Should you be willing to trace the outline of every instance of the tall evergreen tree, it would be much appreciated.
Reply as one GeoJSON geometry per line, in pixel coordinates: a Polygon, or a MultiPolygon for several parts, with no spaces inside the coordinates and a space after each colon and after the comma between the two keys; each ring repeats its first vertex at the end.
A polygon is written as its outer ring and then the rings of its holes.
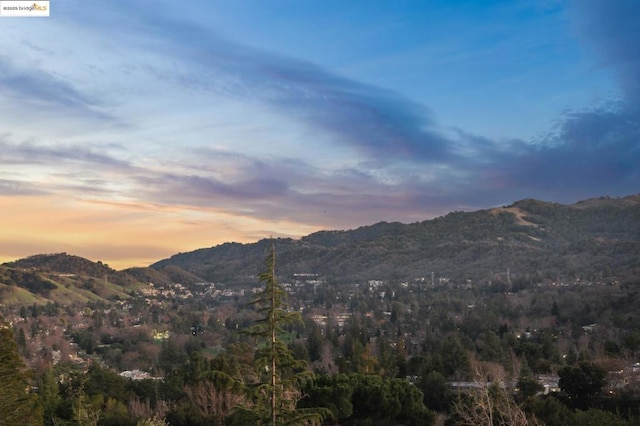
{"type": "Polygon", "coordinates": [[[60,394],[58,381],[54,374],[52,369],[48,369],[39,380],[39,395],[40,403],[43,408],[44,426],[52,426],[57,424],[58,420],[56,415],[59,407],[62,403],[62,397],[60,394]]]}
{"type": "Polygon", "coordinates": [[[259,276],[259,280],[265,284],[265,288],[254,295],[250,305],[256,306],[261,316],[245,333],[265,343],[256,350],[255,359],[257,369],[265,379],[257,388],[256,409],[247,411],[237,419],[244,422],[250,421],[255,424],[283,425],[320,423],[328,411],[323,409],[296,409],[297,401],[301,395],[300,384],[314,375],[305,370],[304,362],[296,359],[281,337],[285,332],[283,327],[288,324],[302,323],[300,314],[288,310],[286,305],[287,294],[284,288],[278,283],[276,275],[276,259],[275,246],[272,240],[269,254],[265,261],[265,269],[259,276]]]}
{"type": "Polygon", "coordinates": [[[25,366],[19,355],[17,345],[14,339],[14,334],[9,324],[0,316],[0,426],[9,425],[35,425],[42,424],[42,412],[38,408],[35,396],[28,392],[29,385],[28,376],[25,371],[25,366]]]}

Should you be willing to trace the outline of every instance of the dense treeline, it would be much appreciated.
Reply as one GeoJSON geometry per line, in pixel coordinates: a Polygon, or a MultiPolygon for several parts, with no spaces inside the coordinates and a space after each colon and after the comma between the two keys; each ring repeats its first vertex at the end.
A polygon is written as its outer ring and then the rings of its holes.
{"type": "MultiPolygon", "coordinates": [[[[596,424],[601,425],[636,424],[638,417],[638,397],[630,394],[604,400],[596,395],[604,373],[592,364],[584,363],[561,373],[561,379],[567,382],[565,392],[557,396],[511,395],[497,384],[471,392],[461,393],[452,391],[439,374],[433,372],[420,378],[421,384],[415,386],[405,379],[358,373],[330,375],[315,373],[303,384],[304,396],[297,401],[297,408],[324,407],[330,411],[325,424],[428,425],[434,421],[436,411],[449,414],[450,424],[480,424],[480,417],[488,413],[473,411],[492,409],[494,416],[502,416],[506,424],[518,424],[518,415],[541,424],[568,425],[596,424]],[[601,381],[593,381],[593,374],[601,381]]],[[[250,404],[250,392],[244,384],[254,382],[256,373],[251,356],[247,356],[247,346],[231,347],[229,353],[208,359],[197,353],[192,354],[187,363],[162,380],[151,379],[134,381],[122,377],[112,370],[95,364],[86,371],[76,366],[61,363],[49,370],[37,380],[38,391],[30,400],[23,387],[14,390],[28,410],[22,411],[20,419],[29,419],[30,424],[61,425],[67,424],[134,425],[153,420],[175,425],[203,425],[248,424],[234,418],[235,409],[250,404]]],[[[8,383],[2,381],[3,401],[7,400],[8,383]]]]}
{"type": "MultiPolygon", "coordinates": [[[[616,199],[605,198],[590,200],[570,206],[527,199],[502,208],[469,212],[454,212],[435,219],[409,224],[383,222],[347,231],[321,231],[296,240],[279,238],[276,243],[281,258],[280,273],[315,272],[330,280],[344,282],[366,279],[398,279],[405,280],[428,275],[431,271],[458,280],[484,281],[510,268],[522,275],[539,275],[541,279],[563,277],[593,279],[604,277],[612,270],[620,272],[637,267],[640,256],[640,195],[616,199]]],[[[255,273],[268,242],[264,240],[253,244],[228,243],[214,247],[175,255],[151,266],[158,269],[170,265],[177,266],[210,281],[242,284],[244,279],[255,273]]]]}
{"type": "MultiPolygon", "coordinates": [[[[588,414],[610,424],[638,421],[639,385],[615,388],[603,378],[606,371],[618,371],[636,362],[640,353],[640,294],[636,284],[580,284],[539,286],[519,276],[522,284],[508,283],[475,288],[432,287],[430,283],[404,283],[384,282],[344,288],[329,283],[290,290],[289,307],[303,306],[303,323],[283,324],[281,337],[287,351],[307,374],[298,387],[297,408],[323,407],[331,411],[325,423],[380,424],[425,424],[439,415],[461,424],[471,421],[463,416],[472,407],[507,407],[498,416],[514,413],[548,424],[578,424],[588,414]],[[539,375],[558,375],[562,393],[540,396],[539,375]],[[454,383],[475,382],[485,387],[473,391],[456,389],[454,383]],[[322,322],[313,316],[322,312],[322,322]]],[[[31,363],[41,407],[59,424],[78,422],[79,416],[95,416],[97,424],[135,424],[142,420],[164,419],[171,424],[242,424],[243,418],[233,420],[234,407],[257,405],[255,393],[265,369],[255,365],[261,345],[244,332],[260,319],[260,313],[248,305],[250,295],[220,299],[203,294],[191,299],[168,298],[159,305],[151,305],[141,296],[117,305],[94,301],[81,308],[50,303],[20,307],[14,327],[17,349],[31,363]],[[74,353],[66,339],[74,343],[82,356],[91,360],[87,374],[81,364],[53,361],[53,352],[74,353]],[[134,381],[118,376],[120,370],[142,369],[164,379],[134,381]],[[169,330],[167,338],[154,339],[154,330],[169,330]]]]}
{"type": "MultiPolygon", "coordinates": [[[[512,425],[525,420],[544,424],[577,425],[594,418],[602,425],[638,422],[639,387],[613,388],[611,394],[604,373],[634,363],[640,350],[639,295],[635,285],[555,287],[529,287],[509,294],[496,288],[472,289],[428,288],[389,283],[347,292],[346,296],[330,286],[308,293],[312,305],[303,323],[282,324],[283,350],[296,360],[296,371],[307,373],[288,394],[296,409],[323,408],[331,412],[324,417],[325,424],[430,424],[438,415],[452,424],[478,424],[491,406],[493,418],[506,418],[512,425]],[[540,396],[539,374],[557,374],[562,392],[540,396]],[[326,323],[318,324],[310,315],[314,312],[328,313],[326,323]],[[474,382],[478,388],[461,390],[452,384],[474,382]],[[349,313],[341,325],[334,313],[344,310],[349,313]],[[595,328],[582,329],[596,320],[595,328]],[[331,299],[333,308],[325,308],[331,299]]],[[[15,329],[16,350],[36,363],[31,381],[39,408],[29,413],[43,412],[45,424],[135,425],[162,421],[172,425],[247,424],[237,407],[258,408],[265,364],[255,365],[264,346],[243,332],[258,321],[261,315],[241,298],[226,303],[198,298],[192,301],[170,301],[170,310],[147,306],[142,298],[136,298],[124,309],[95,302],[84,307],[78,320],[89,327],[73,327],[76,309],[52,304],[21,307],[15,329]],[[91,360],[87,367],[68,361],[53,363],[52,352],[66,351],[60,340],[53,340],[53,330],[67,322],[60,330],[91,360]],[[119,371],[140,368],[161,379],[130,380],[118,375],[119,371]],[[167,339],[153,340],[153,328],[168,328],[172,332],[167,339]],[[135,328],[127,325],[132,317],[140,322],[135,328]]],[[[305,293],[299,292],[289,302],[293,307],[305,293]]]]}

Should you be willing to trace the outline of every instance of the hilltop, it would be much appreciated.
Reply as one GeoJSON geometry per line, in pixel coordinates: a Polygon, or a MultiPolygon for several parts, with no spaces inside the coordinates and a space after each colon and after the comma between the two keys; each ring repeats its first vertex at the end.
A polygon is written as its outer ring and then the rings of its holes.
{"type": "MultiPolygon", "coordinates": [[[[410,224],[383,222],[346,231],[320,231],[298,239],[276,239],[280,274],[312,273],[337,281],[365,279],[405,279],[428,276],[433,272],[441,276],[457,279],[487,280],[504,279],[508,267],[514,277],[542,278],[624,276],[640,266],[640,194],[622,198],[603,197],[566,205],[530,199],[521,200],[508,206],[471,212],[452,212],[445,216],[410,224]]],[[[227,243],[213,247],[175,255],[150,266],[157,269],[176,266],[211,281],[243,281],[253,276],[260,268],[268,241],[264,240],[249,244],[227,243]]]]}
{"type": "Polygon", "coordinates": [[[56,302],[63,305],[74,304],[84,304],[88,302],[123,300],[130,298],[135,292],[151,283],[165,285],[174,282],[192,282],[198,279],[176,267],[168,267],[165,272],[147,268],[135,268],[123,271],[117,271],[99,261],[94,262],[84,258],[63,253],[40,254],[0,265],[0,303],[7,305],[43,304],[49,302],[56,302]]]}
{"type": "MultiPolygon", "coordinates": [[[[512,280],[601,279],[619,280],[640,275],[640,194],[622,198],[599,197],[569,205],[526,199],[507,206],[470,212],[453,212],[441,217],[409,224],[382,222],[345,231],[319,231],[298,239],[280,238],[275,241],[278,257],[278,273],[285,276],[300,273],[313,274],[337,283],[372,279],[403,280],[435,276],[454,281],[480,283],[512,280]]],[[[232,284],[254,283],[270,240],[261,240],[251,244],[229,243],[179,254],[157,262],[147,268],[133,268],[117,271],[104,264],[64,253],[36,255],[0,265],[0,301],[5,304],[55,303],[85,303],[90,300],[116,300],[129,298],[133,292],[151,283],[163,286],[178,283],[189,285],[204,281],[232,284]]]]}

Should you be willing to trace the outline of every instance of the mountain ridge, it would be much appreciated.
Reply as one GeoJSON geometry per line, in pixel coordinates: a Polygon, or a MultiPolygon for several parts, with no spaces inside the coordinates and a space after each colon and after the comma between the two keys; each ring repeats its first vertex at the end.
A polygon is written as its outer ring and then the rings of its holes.
{"type": "MultiPolygon", "coordinates": [[[[363,279],[366,275],[383,279],[419,277],[435,271],[462,279],[464,275],[477,279],[488,279],[508,267],[528,275],[543,275],[547,272],[558,274],[564,270],[586,269],[590,274],[597,273],[598,268],[627,267],[640,250],[640,195],[632,195],[624,198],[599,197],[568,205],[525,198],[507,206],[470,212],[453,212],[433,219],[407,224],[396,222],[382,222],[345,231],[318,231],[296,240],[285,238],[274,239],[279,255],[279,270],[284,274],[310,272],[336,279],[363,279]],[[622,254],[615,258],[612,253],[616,251],[622,254]],[[561,249],[557,257],[553,252],[561,249]]],[[[240,276],[251,276],[259,271],[268,241],[264,239],[250,244],[229,243],[178,254],[152,264],[151,269],[174,265],[211,280],[231,280],[240,276]]]]}
{"type": "MultiPolygon", "coordinates": [[[[505,280],[505,272],[508,268],[512,279],[540,280],[562,277],[606,277],[618,279],[636,275],[640,268],[640,194],[620,198],[598,197],[567,205],[526,198],[505,206],[468,212],[455,211],[433,219],[406,224],[398,222],[380,222],[348,230],[322,230],[296,239],[274,238],[278,256],[278,273],[285,277],[300,273],[311,273],[334,282],[351,282],[372,279],[407,280],[431,275],[478,283],[505,280]]],[[[174,255],[146,267],[117,271],[99,261],[95,262],[66,253],[40,254],[0,265],[0,300],[28,301],[31,293],[34,304],[46,301],[82,302],[91,299],[127,298],[131,291],[152,283],[163,286],[173,283],[193,284],[204,281],[238,284],[254,283],[271,240],[263,239],[252,243],[229,242],[174,255]]]]}

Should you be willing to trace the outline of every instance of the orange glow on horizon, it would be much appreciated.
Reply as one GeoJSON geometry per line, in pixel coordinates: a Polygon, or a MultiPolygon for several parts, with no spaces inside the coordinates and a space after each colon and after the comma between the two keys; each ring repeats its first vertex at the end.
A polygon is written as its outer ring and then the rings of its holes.
{"type": "Polygon", "coordinates": [[[130,267],[146,266],[180,252],[186,252],[231,241],[245,243],[274,235],[300,236],[315,231],[314,227],[285,222],[269,223],[252,218],[233,215],[211,209],[198,209],[176,206],[160,206],[136,203],[91,202],[77,199],[52,196],[1,196],[0,203],[3,207],[0,213],[0,263],[40,254],[65,252],[95,261],[101,261],[118,270],[130,267]]]}

